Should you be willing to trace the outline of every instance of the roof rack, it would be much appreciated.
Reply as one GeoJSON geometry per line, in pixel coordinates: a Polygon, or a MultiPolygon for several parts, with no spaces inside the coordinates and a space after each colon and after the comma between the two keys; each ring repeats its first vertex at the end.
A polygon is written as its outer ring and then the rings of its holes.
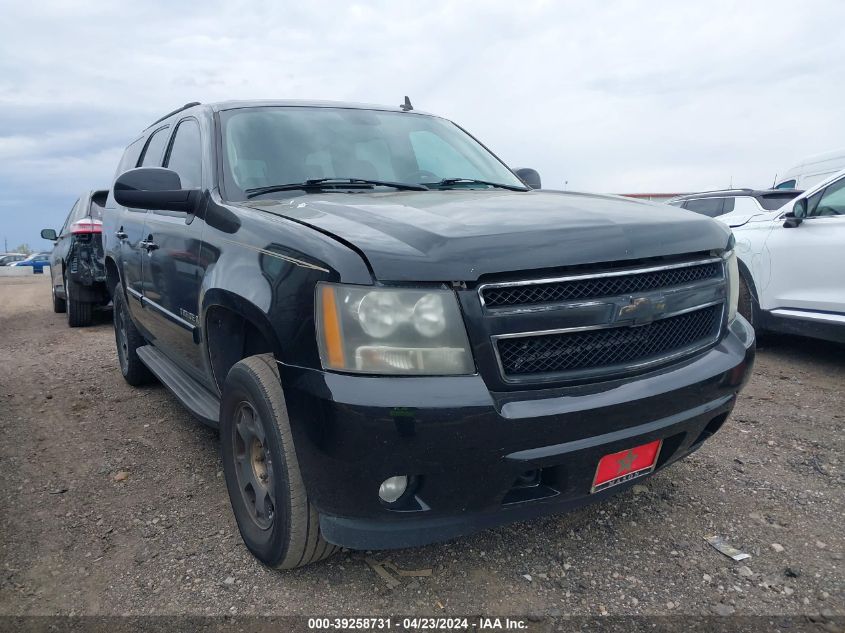
{"type": "Polygon", "coordinates": [[[155,121],[146,128],[147,129],[168,118],[175,114],[187,109],[202,104],[199,102],[190,102],[168,113],[155,121]]]}

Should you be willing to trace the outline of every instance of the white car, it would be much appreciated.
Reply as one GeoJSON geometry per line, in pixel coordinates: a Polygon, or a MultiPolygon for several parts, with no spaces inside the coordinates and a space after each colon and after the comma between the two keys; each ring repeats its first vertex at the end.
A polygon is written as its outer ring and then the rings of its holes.
{"type": "Polygon", "coordinates": [[[785,332],[845,343],[845,169],[805,192],[779,210],[754,214],[726,214],[715,219],[731,226],[735,238],[741,276],[739,310],[757,330],[785,332]]]}

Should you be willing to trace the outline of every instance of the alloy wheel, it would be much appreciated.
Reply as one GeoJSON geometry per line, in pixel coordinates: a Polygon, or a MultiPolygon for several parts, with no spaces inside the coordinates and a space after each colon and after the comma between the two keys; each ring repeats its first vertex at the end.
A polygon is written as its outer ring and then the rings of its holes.
{"type": "Polygon", "coordinates": [[[275,515],[275,500],[273,478],[273,466],[264,429],[257,411],[249,402],[243,401],[237,406],[232,431],[233,450],[238,487],[250,517],[257,527],[265,531],[272,527],[275,515]]]}

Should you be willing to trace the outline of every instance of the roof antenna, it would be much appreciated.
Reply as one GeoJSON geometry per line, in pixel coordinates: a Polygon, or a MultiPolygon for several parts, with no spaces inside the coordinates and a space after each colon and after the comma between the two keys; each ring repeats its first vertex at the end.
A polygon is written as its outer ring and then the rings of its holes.
{"type": "Polygon", "coordinates": [[[410,100],[408,96],[406,95],[404,99],[404,103],[403,104],[399,106],[401,110],[406,112],[409,111],[413,110],[413,107],[410,100]]]}

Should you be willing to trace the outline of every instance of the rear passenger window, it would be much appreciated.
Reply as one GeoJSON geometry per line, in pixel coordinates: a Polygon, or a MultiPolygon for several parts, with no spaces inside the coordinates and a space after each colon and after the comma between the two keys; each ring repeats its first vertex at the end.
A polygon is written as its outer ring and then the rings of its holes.
{"type": "Polygon", "coordinates": [[[711,217],[716,217],[722,214],[723,204],[724,198],[702,198],[704,199],[691,200],[687,201],[685,208],[692,211],[711,217]]]}
{"type": "Polygon", "coordinates": [[[186,189],[197,188],[201,186],[201,162],[202,156],[200,131],[196,119],[184,119],[176,129],[175,136],[171,146],[166,166],[179,174],[182,188],[186,189]]]}
{"type": "Polygon", "coordinates": [[[141,162],[141,166],[161,166],[161,163],[164,151],[168,138],[167,127],[163,127],[153,133],[146,145],[141,162]]]}

